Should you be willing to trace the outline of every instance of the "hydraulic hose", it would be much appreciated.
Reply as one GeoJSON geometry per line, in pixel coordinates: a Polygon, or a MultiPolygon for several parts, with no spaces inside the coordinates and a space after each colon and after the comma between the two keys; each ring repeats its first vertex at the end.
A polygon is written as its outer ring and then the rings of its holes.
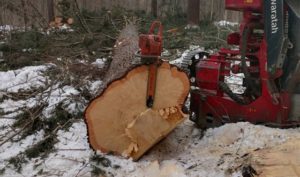
{"type": "Polygon", "coordinates": [[[246,27],[245,28],[243,31],[242,36],[241,53],[241,59],[242,71],[245,77],[246,86],[250,91],[253,96],[257,96],[259,92],[258,92],[257,88],[252,79],[247,67],[246,59],[247,49],[248,40],[250,32],[250,28],[246,27]]]}

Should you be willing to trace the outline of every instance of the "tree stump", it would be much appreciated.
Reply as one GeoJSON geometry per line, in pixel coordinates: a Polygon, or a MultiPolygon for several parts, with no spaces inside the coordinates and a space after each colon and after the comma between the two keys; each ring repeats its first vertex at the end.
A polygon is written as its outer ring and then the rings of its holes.
{"type": "Polygon", "coordinates": [[[129,72],[124,77],[109,84],[99,96],[94,99],[86,109],[85,116],[88,128],[89,138],[90,143],[93,149],[108,153],[110,152],[128,157],[132,157],[135,160],[139,159],[144,153],[168,134],[180,123],[186,118],[186,115],[181,111],[190,88],[189,80],[186,74],[174,66],[172,66],[167,62],[163,62],[158,68],[154,105],[151,109],[146,106],[146,97],[148,74],[148,66],[144,65],[135,68],[129,72]]]}

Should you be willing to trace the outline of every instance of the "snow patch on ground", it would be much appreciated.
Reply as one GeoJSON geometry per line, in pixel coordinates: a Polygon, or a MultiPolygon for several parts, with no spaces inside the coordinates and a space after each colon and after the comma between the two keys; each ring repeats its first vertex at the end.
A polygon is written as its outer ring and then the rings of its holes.
{"type": "MultiPolygon", "coordinates": [[[[168,136],[154,147],[137,162],[131,161],[133,160],[96,152],[107,159],[113,164],[109,167],[100,167],[107,172],[107,176],[122,177],[200,177],[229,177],[227,176],[242,177],[239,170],[235,171],[237,164],[236,159],[244,155],[257,149],[272,147],[283,143],[292,138],[300,138],[300,129],[276,129],[244,122],[232,124],[227,124],[221,127],[209,129],[203,132],[195,127],[193,123],[188,120],[179,126],[168,136]]],[[[58,130],[57,135],[58,142],[54,145],[56,150],[48,155],[45,159],[37,158],[31,160],[23,166],[21,173],[16,172],[10,168],[6,168],[8,158],[12,157],[44,138],[44,132],[40,131],[17,142],[8,142],[0,147],[0,169],[5,168],[4,176],[11,177],[32,176],[36,175],[42,170],[43,174],[37,176],[63,176],[67,177],[72,176],[91,176],[91,168],[96,165],[89,159],[95,152],[89,147],[86,124],[83,120],[79,120],[72,125],[68,130],[58,130]]],[[[77,104],[74,100],[83,99],[79,97],[80,91],[71,86],[64,86],[60,87],[58,82],[43,93],[31,97],[26,100],[20,100],[6,99],[0,102],[0,110],[3,110],[6,118],[1,117],[0,122],[0,126],[9,126],[15,121],[12,119],[20,108],[33,106],[38,103],[36,100],[41,98],[49,104],[44,114],[44,116],[52,116],[55,105],[62,103],[66,105],[70,112],[78,110],[78,107],[83,110],[87,103],[86,99],[77,104]]],[[[12,80],[7,80],[1,83],[0,87],[8,91],[8,84],[12,83],[22,85],[13,91],[17,92],[21,90],[44,86],[39,80],[43,81],[47,78],[43,74],[47,67],[45,66],[39,66],[37,67],[26,67],[16,71],[3,72],[5,77],[10,76],[12,80]],[[23,82],[26,75],[30,76],[29,83],[25,84],[23,82]]],[[[93,93],[102,85],[102,81],[87,81],[87,89],[93,93]]],[[[0,143],[8,137],[8,129],[0,130],[0,143]]]]}
{"type": "Polygon", "coordinates": [[[69,113],[74,113],[74,111],[82,111],[84,108],[85,107],[81,104],[77,102],[73,102],[74,99],[80,92],[74,88],[70,86],[65,86],[61,87],[60,84],[57,84],[55,85],[47,90],[46,90],[45,94],[42,95],[43,99],[44,100],[48,102],[48,106],[43,111],[43,115],[46,117],[51,117],[53,113],[53,112],[58,104],[62,103],[63,105],[67,105],[67,111],[71,112],[69,113]]]}
{"type": "Polygon", "coordinates": [[[239,25],[239,23],[235,22],[231,22],[223,20],[221,21],[220,21],[213,23],[217,26],[224,27],[229,26],[233,27],[239,25]]]}
{"type": "Polygon", "coordinates": [[[14,29],[14,27],[10,25],[3,25],[1,26],[0,27],[0,31],[10,31],[14,29]]]}
{"type": "MultiPolygon", "coordinates": [[[[46,159],[42,159],[38,158],[32,160],[28,163],[24,164],[21,174],[18,173],[11,169],[7,169],[7,171],[4,176],[12,176],[16,177],[20,176],[35,176],[42,169],[42,175],[37,176],[62,176],[66,177],[75,176],[90,176],[90,170],[87,166],[89,158],[92,152],[90,148],[88,143],[86,134],[87,130],[84,122],[75,122],[72,126],[68,131],[58,131],[58,143],[55,145],[56,151],[50,154],[46,159]],[[38,164],[40,166],[32,168],[38,164]]],[[[32,137],[33,137],[37,140],[42,137],[42,133],[41,135],[33,135],[28,137],[23,141],[27,142],[23,145],[19,146],[16,144],[13,146],[0,149],[0,162],[5,160],[9,156],[13,156],[17,154],[17,152],[21,152],[26,145],[30,145],[35,142],[32,137]]]]}
{"type": "Polygon", "coordinates": [[[89,146],[87,139],[86,132],[87,132],[85,123],[83,122],[78,122],[73,124],[71,128],[67,131],[61,131],[63,130],[58,131],[58,138],[59,142],[55,146],[56,152],[49,155],[49,156],[45,161],[42,167],[44,171],[51,173],[55,172],[56,175],[68,177],[71,176],[76,176],[78,173],[78,176],[88,176],[89,170],[86,165],[92,152],[89,146]]]}
{"type": "MultiPolygon", "coordinates": [[[[234,159],[254,150],[260,148],[272,147],[273,146],[282,143],[288,139],[296,136],[300,137],[300,129],[293,129],[287,130],[275,129],[262,126],[257,126],[247,123],[227,124],[221,127],[207,130],[202,138],[201,137],[202,132],[193,125],[190,121],[187,121],[181,125],[163,141],[156,146],[146,155],[140,160],[139,165],[143,164],[144,168],[153,161],[157,160],[161,163],[170,160],[174,161],[180,165],[179,169],[183,167],[185,175],[194,177],[198,176],[205,177],[218,176],[222,177],[227,175],[226,170],[234,166],[234,159]]],[[[136,172],[135,170],[134,172],[126,174],[128,176],[133,176],[136,172]]]]}
{"type": "Polygon", "coordinates": [[[132,176],[141,177],[187,177],[184,172],[184,170],[176,161],[172,160],[165,160],[167,161],[163,161],[160,165],[158,161],[155,161],[149,164],[147,167],[140,169],[137,170],[137,174],[132,176]]]}
{"type": "Polygon", "coordinates": [[[176,177],[182,177],[186,176],[193,177],[213,177],[241,176],[239,170],[229,174],[229,169],[236,167],[235,159],[255,150],[278,145],[291,138],[300,137],[300,129],[286,129],[288,130],[270,128],[263,126],[255,125],[245,122],[233,124],[227,124],[218,128],[209,129],[204,133],[195,127],[193,123],[187,120],[173,131],[169,136],[153,148],[137,162],[120,157],[108,155],[105,156],[113,163],[121,167],[118,169],[105,169],[116,177],[124,177],[128,176],[135,177],[153,177],[151,176],[165,177],[169,176],[176,177]]]}
{"type": "Polygon", "coordinates": [[[45,79],[47,79],[41,74],[48,69],[49,69],[50,65],[43,65],[41,66],[33,66],[25,67],[21,69],[8,71],[6,72],[0,72],[0,92],[4,92],[4,91],[17,93],[18,91],[22,89],[23,91],[44,86],[45,79]]]}
{"type": "Polygon", "coordinates": [[[99,59],[95,59],[97,60],[91,64],[95,66],[96,66],[101,69],[102,67],[103,69],[107,61],[107,59],[105,58],[97,58],[99,59]]]}
{"type": "MultiPolygon", "coordinates": [[[[134,177],[183,177],[187,176],[192,177],[209,177],[213,176],[218,177],[236,176],[241,176],[239,170],[231,174],[227,170],[236,167],[235,159],[255,150],[275,146],[281,144],[291,138],[300,137],[300,129],[278,129],[265,127],[244,122],[232,124],[227,124],[218,128],[209,129],[204,133],[195,127],[193,123],[187,120],[173,131],[169,136],[153,148],[137,162],[117,156],[105,155],[100,152],[97,153],[109,159],[112,165],[116,165],[120,168],[102,167],[106,172],[116,177],[125,177],[129,176],[134,177]]],[[[90,176],[90,168],[94,165],[89,160],[93,152],[90,148],[88,142],[86,124],[82,121],[73,124],[69,131],[58,131],[58,142],[55,146],[57,150],[49,155],[47,159],[44,159],[42,165],[37,169],[30,168],[41,161],[31,161],[23,169],[22,174],[36,174],[40,168],[50,176],[90,176]]],[[[9,173],[5,173],[6,177],[12,174],[16,176],[23,176],[9,171],[9,173]]],[[[16,147],[6,147],[5,150],[15,151],[16,147]]],[[[5,159],[0,156],[1,160],[5,159]]]]}
{"type": "Polygon", "coordinates": [[[89,83],[89,87],[88,87],[90,92],[92,95],[96,95],[98,92],[100,87],[102,86],[103,82],[104,81],[99,80],[98,81],[90,82],[89,83]]]}
{"type": "Polygon", "coordinates": [[[0,146],[0,162],[4,163],[3,160],[4,159],[8,159],[17,155],[21,152],[22,152],[35,143],[39,141],[43,138],[44,134],[44,131],[42,130],[32,135],[28,136],[24,139],[18,142],[13,142],[15,143],[8,142],[0,146]]]}
{"type": "MultiPolygon", "coordinates": [[[[10,112],[17,111],[24,108],[31,108],[43,102],[48,103],[47,108],[44,109],[43,114],[46,117],[51,117],[55,108],[58,104],[62,103],[70,113],[75,113],[79,111],[83,111],[86,106],[82,104],[88,102],[82,98],[76,98],[80,93],[78,90],[71,86],[61,86],[61,82],[56,84],[51,86],[47,89],[41,93],[32,94],[32,97],[25,100],[21,100],[5,99],[0,103],[0,107],[5,113],[10,112]],[[79,100],[77,102],[73,100],[79,100]]],[[[41,66],[34,66],[26,67],[22,68],[22,69],[4,72],[0,72],[0,82],[2,83],[0,86],[0,93],[2,93],[2,98],[5,93],[17,93],[20,91],[29,91],[33,89],[41,88],[46,86],[45,83],[50,82],[48,78],[43,73],[53,65],[43,65],[41,66]]]]}
{"type": "MultiPolygon", "coordinates": [[[[55,84],[51,85],[44,85],[51,82],[45,72],[53,65],[44,65],[40,66],[25,67],[21,69],[4,72],[0,72],[1,90],[5,97],[1,97],[0,108],[1,113],[0,122],[0,143],[5,141],[19,129],[15,130],[11,127],[17,118],[14,118],[26,109],[32,108],[42,103],[47,105],[43,111],[43,118],[48,118],[54,115],[55,109],[58,104],[62,104],[67,111],[73,114],[84,111],[87,101],[80,95],[80,91],[72,86],[64,85],[59,81],[55,84]],[[38,92],[22,99],[17,100],[6,96],[10,94],[17,94],[21,91],[32,91],[32,89],[39,89],[41,88],[43,92],[38,92]]],[[[87,132],[85,122],[83,120],[74,123],[68,131],[64,131],[60,130],[57,132],[58,142],[55,146],[56,151],[52,153],[45,159],[38,158],[32,159],[27,163],[23,164],[21,173],[16,172],[13,168],[7,168],[9,158],[14,157],[28,148],[45,138],[44,132],[40,131],[33,135],[28,136],[19,141],[8,141],[0,147],[0,170],[5,168],[5,172],[4,176],[33,176],[42,170],[44,176],[90,176],[90,166],[89,161],[92,151],[89,146],[87,139],[87,132]]],[[[102,81],[87,81],[87,88],[94,93],[98,87],[102,85],[102,81]]],[[[11,140],[20,138],[18,135],[11,140]]]]}

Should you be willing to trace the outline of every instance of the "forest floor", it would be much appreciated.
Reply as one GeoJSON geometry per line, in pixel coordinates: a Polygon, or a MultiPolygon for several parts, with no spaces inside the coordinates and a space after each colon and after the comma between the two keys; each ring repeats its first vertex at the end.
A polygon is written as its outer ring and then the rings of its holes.
{"type": "MultiPolygon", "coordinates": [[[[97,95],[98,90],[102,85],[103,77],[111,60],[112,50],[118,32],[118,28],[125,23],[114,25],[117,20],[112,17],[103,20],[98,29],[92,29],[93,34],[84,33],[78,30],[67,27],[40,32],[33,30],[25,32],[21,29],[12,30],[10,26],[0,27],[0,176],[87,176],[124,177],[128,176],[145,177],[225,177],[230,176],[239,177],[256,174],[265,175],[262,168],[257,167],[257,162],[266,163],[268,168],[268,163],[255,157],[261,153],[272,154],[273,150],[282,154],[292,152],[295,157],[299,157],[299,152],[294,149],[299,149],[300,129],[279,129],[245,123],[227,124],[223,126],[202,131],[188,120],[179,126],[168,136],[151,149],[137,162],[120,157],[93,151],[89,145],[86,125],[84,121],[83,113],[90,100],[97,95]],[[289,150],[284,152],[284,148],[289,150]]],[[[174,25],[167,26],[165,52],[172,56],[173,63],[180,63],[190,45],[202,46],[207,51],[225,45],[224,38],[225,34],[232,31],[236,24],[228,23],[223,21],[212,25],[203,25],[203,29],[185,29],[184,25],[179,28],[174,25]]],[[[299,159],[290,157],[289,168],[295,167],[293,175],[298,174],[299,159]]],[[[141,32],[150,25],[140,21],[141,32]]],[[[283,164],[272,164],[279,169],[283,164]]]]}
{"type": "MultiPolygon", "coordinates": [[[[95,175],[123,177],[127,176],[146,177],[182,177],[186,176],[197,177],[224,177],[231,176],[240,177],[251,172],[252,166],[257,170],[261,168],[255,168],[255,163],[251,163],[251,158],[257,154],[271,154],[270,149],[281,149],[284,159],[288,159],[285,155],[300,148],[291,145],[288,151],[283,143],[299,143],[300,129],[279,129],[245,123],[227,124],[218,128],[209,129],[205,131],[200,130],[191,122],[187,120],[173,131],[170,135],[155,146],[137,162],[108,154],[96,153],[89,147],[86,125],[82,116],[78,112],[83,111],[89,100],[80,97],[82,91],[72,85],[59,86],[60,82],[49,88],[45,88],[45,82],[50,82],[46,73],[57,66],[51,64],[25,67],[20,69],[0,72],[2,97],[0,107],[2,111],[0,121],[1,125],[0,166],[2,176],[88,176],[95,175]],[[40,121],[35,121],[36,111],[30,111],[44,105],[39,116],[40,121]],[[30,96],[16,98],[10,95],[28,93],[30,96]],[[25,119],[29,127],[25,127],[20,121],[25,119]],[[29,111],[31,115],[26,115],[21,111],[29,111]],[[43,92],[35,92],[43,87],[43,92]],[[23,127],[18,127],[19,123],[23,127]]],[[[96,90],[101,83],[100,79],[87,82],[86,89],[92,93],[96,90]]],[[[298,152],[294,152],[294,165],[299,165],[298,152]]],[[[287,162],[277,158],[276,163],[287,162]]]]}

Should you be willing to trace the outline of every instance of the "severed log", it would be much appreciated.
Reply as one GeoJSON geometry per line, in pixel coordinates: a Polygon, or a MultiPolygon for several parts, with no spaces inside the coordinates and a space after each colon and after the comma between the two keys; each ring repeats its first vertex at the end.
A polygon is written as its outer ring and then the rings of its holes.
{"type": "Polygon", "coordinates": [[[111,152],[120,155],[131,157],[135,160],[139,159],[145,152],[168,134],[180,123],[186,118],[186,115],[181,111],[186,98],[189,92],[190,85],[187,75],[176,67],[171,65],[167,62],[163,62],[158,68],[155,99],[153,107],[151,109],[146,106],[146,94],[148,74],[148,65],[138,66],[119,79],[109,84],[102,94],[94,99],[87,108],[85,112],[85,116],[88,128],[89,138],[90,143],[93,149],[107,153],[111,152]]]}
{"type": "Polygon", "coordinates": [[[99,93],[103,92],[103,89],[107,87],[108,83],[110,83],[115,80],[122,77],[123,76],[131,69],[135,66],[134,61],[136,57],[135,54],[139,49],[138,44],[138,31],[136,25],[132,22],[128,24],[121,30],[116,42],[113,48],[113,53],[112,60],[106,73],[104,78],[103,79],[102,87],[98,89],[97,93],[99,93]]]}
{"type": "Polygon", "coordinates": [[[288,140],[283,144],[260,150],[252,152],[249,160],[251,165],[256,172],[258,177],[300,177],[300,138],[293,138],[288,140]]]}

